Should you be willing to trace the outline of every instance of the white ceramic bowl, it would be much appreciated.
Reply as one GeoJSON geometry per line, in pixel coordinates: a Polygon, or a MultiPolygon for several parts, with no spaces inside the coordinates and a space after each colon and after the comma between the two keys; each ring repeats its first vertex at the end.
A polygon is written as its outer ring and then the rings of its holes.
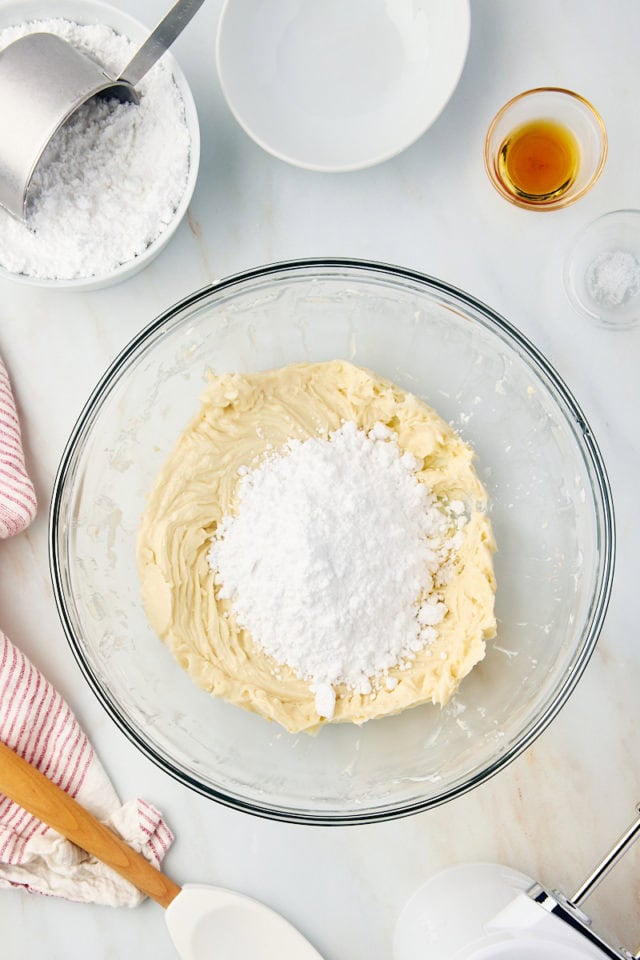
{"type": "Polygon", "coordinates": [[[437,118],[458,83],[467,53],[470,27],[469,0],[259,0],[226,0],[218,26],[217,61],[221,85],[233,115],[248,134],[264,149],[283,160],[305,168],[330,172],[348,171],[370,166],[392,157],[413,143],[437,118]]]}
{"type": "MultiPolygon", "coordinates": [[[[174,57],[169,52],[164,55],[169,65],[185,105],[185,115],[191,138],[190,167],[185,191],[172,221],[154,242],[149,245],[143,253],[106,274],[70,280],[44,279],[12,272],[0,266],[0,277],[24,284],[52,289],[87,291],[106,287],[129,278],[147,266],[164,248],[175,232],[188,208],[197,181],[200,152],[200,136],[197,112],[191,91],[183,73],[174,57]]],[[[31,20],[62,18],[82,24],[105,24],[138,44],[146,39],[151,29],[120,10],[98,0],[10,0],[0,4],[0,29],[31,20]]]]}

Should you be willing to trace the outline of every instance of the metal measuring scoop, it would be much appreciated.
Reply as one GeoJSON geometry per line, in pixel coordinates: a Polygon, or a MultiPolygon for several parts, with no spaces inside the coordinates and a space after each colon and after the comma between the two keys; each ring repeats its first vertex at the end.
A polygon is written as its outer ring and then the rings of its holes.
{"type": "Polygon", "coordinates": [[[34,33],[18,39],[0,52],[0,205],[17,219],[24,220],[29,186],[37,165],[53,136],[82,105],[97,95],[137,104],[139,100],[135,87],[146,73],[171,45],[201,6],[204,0],[178,0],[156,27],[117,78],[112,77],[95,61],[58,36],[46,33],[34,33]]]}

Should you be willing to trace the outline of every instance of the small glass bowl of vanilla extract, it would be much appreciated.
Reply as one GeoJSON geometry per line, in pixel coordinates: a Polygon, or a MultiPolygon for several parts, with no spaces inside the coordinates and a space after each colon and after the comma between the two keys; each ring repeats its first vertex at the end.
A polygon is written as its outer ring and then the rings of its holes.
{"type": "Polygon", "coordinates": [[[526,91],[508,101],[495,116],[488,130],[485,143],[485,165],[492,184],[503,197],[515,205],[528,209],[556,210],[567,206],[586,194],[597,180],[605,164],[607,153],[607,134],[601,115],[586,99],[565,88],[543,87],[526,91]]]}

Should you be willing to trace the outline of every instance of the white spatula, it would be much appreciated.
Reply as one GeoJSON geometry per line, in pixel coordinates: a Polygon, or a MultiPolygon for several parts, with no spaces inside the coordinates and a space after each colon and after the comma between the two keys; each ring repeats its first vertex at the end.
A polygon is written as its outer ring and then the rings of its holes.
{"type": "Polygon", "coordinates": [[[180,887],[136,852],[56,785],[0,741],[0,791],[44,823],[109,866],[166,909],[165,918],[173,942],[182,960],[272,960],[322,960],[319,954],[298,931],[282,917],[264,905],[244,895],[213,886],[190,884],[180,887]]]}

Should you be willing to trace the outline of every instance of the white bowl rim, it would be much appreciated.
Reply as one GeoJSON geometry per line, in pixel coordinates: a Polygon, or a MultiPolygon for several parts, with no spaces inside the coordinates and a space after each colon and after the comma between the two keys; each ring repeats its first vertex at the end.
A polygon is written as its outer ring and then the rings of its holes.
{"type": "Polygon", "coordinates": [[[460,0],[462,18],[460,28],[465,33],[463,47],[464,53],[461,57],[449,94],[435,114],[413,134],[394,147],[384,151],[366,160],[356,161],[350,164],[322,164],[298,159],[274,147],[254,132],[235,107],[221,68],[222,33],[228,9],[235,0],[224,0],[218,23],[216,38],[216,67],[221,88],[227,105],[238,124],[252,140],[266,152],[278,159],[300,168],[315,172],[334,173],[348,173],[370,168],[387,161],[398,155],[418,141],[435,122],[445,109],[459,82],[466,62],[470,38],[471,17],[469,0],[460,0]]]}
{"type": "MultiPolygon", "coordinates": [[[[193,196],[198,176],[200,157],[200,131],[197,111],[192,92],[185,76],[175,57],[169,49],[163,56],[171,71],[184,103],[186,121],[191,137],[190,160],[186,186],[173,218],[166,228],[139,256],[120,265],[108,273],[70,279],[39,278],[25,274],[15,273],[0,265],[0,277],[22,285],[57,290],[88,292],[121,282],[143,269],[158,255],[174,234],[185,214],[193,196]]],[[[48,13],[48,19],[71,19],[82,24],[82,14],[105,12],[104,25],[123,33],[127,25],[135,32],[150,33],[151,28],[124,11],[102,0],[57,0],[56,10],[48,13]],[[76,12],[71,14],[72,7],[76,12]]],[[[41,19],[44,13],[30,14],[29,10],[35,8],[43,10],[43,4],[37,0],[9,0],[0,4],[0,16],[13,8],[18,12],[24,8],[26,19],[41,19]]]]}

